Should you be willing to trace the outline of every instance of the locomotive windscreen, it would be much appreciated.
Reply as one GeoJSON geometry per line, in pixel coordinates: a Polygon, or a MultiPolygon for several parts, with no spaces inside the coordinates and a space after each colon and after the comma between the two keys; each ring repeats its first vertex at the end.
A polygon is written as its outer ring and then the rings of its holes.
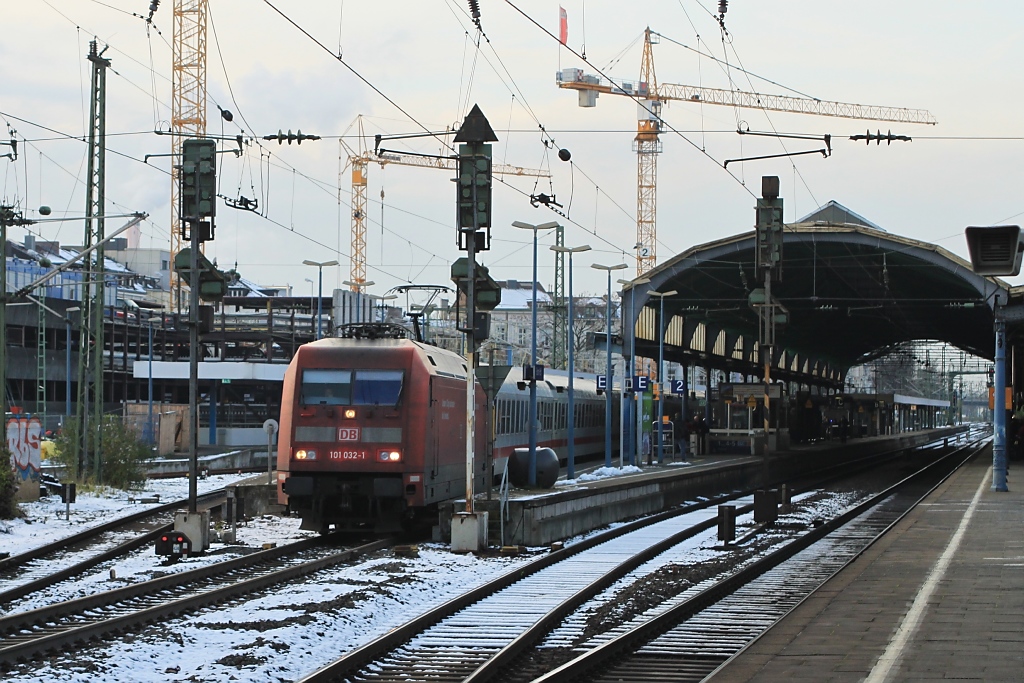
{"type": "Polygon", "coordinates": [[[307,369],[302,372],[301,399],[302,405],[379,405],[394,406],[399,402],[405,374],[400,370],[367,370],[307,369]]]}

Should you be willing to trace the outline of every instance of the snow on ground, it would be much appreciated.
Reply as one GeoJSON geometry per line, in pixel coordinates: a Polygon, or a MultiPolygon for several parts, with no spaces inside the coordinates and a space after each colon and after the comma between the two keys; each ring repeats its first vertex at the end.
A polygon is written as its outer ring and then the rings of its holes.
{"type": "MultiPolygon", "coordinates": [[[[648,561],[613,584],[585,604],[544,637],[540,647],[577,647],[588,631],[588,623],[601,614],[601,610],[636,584],[673,568],[694,569],[705,563],[712,567],[723,562],[722,545],[717,536],[717,528],[711,528],[685,540],[648,561]]],[[[863,500],[863,495],[852,492],[830,492],[812,491],[792,498],[794,503],[801,502],[788,514],[780,515],[779,522],[811,524],[815,518],[833,518],[863,500]]],[[[688,586],[682,592],[643,612],[637,619],[644,619],[667,610],[676,604],[695,595],[715,581],[718,571],[711,571],[704,580],[688,586]]],[[[681,528],[717,516],[716,508],[708,508],[663,521],[651,527],[681,528]]],[[[740,537],[754,527],[753,513],[749,512],[736,518],[736,535],[740,537]]],[[[617,629],[603,633],[588,643],[590,647],[606,641],[622,631],[617,629]]],[[[770,552],[770,548],[764,547],[751,553],[740,565],[745,565],[770,552]]],[[[753,496],[745,496],[731,502],[738,507],[753,503],[753,496]]]]}
{"type": "MultiPolygon", "coordinates": [[[[385,552],[364,561],[322,572],[311,578],[205,610],[127,636],[106,647],[91,650],[85,655],[61,656],[6,673],[5,681],[96,681],[101,683],[163,681],[293,680],[472,587],[492,579],[529,559],[452,554],[444,544],[421,545],[419,558],[401,558],[385,552]]],[[[314,534],[297,529],[301,520],[267,515],[237,527],[237,545],[213,543],[207,553],[168,566],[145,547],[51,590],[20,600],[16,608],[22,611],[111,589],[164,574],[189,570],[259,548],[264,542],[288,543],[314,534]]],[[[22,505],[27,518],[10,523],[9,533],[0,533],[0,551],[22,552],[142,508],[127,499],[159,494],[162,503],[187,497],[188,479],[151,479],[144,492],[80,493],[72,508],[71,523],[63,519],[64,506],[57,496],[22,505]]],[[[228,474],[199,481],[199,493],[231,484],[240,477],[228,474]]]]}
{"type": "MultiPolygon", "coordinates": [[[[213,607],[130,634],[105,647],[81,648],[71,655],[52,656],[45,662],[8,671],[6,681],[51,681],[92,683],[206,681],[292,681],[459,594],[518,566],[530,558],[493,557],[453,554],[442,544],[421,545],[419,558],[404,558],[385,551],[358,563],[321,572],[307,579],[213,607]]],[[[183,571],[217,559],[217,554],[238,551],[238,547],[216,544],[206,556],[191,558],[171,567],[162,567],[149,549],[113,564],[118,581],[137,574],[140,581],[148,571],[183,571]]],[[[40,543],[43,536],[58,537],[73,529],[63,520],[55,520],[59,501],[25,505],[33,521],[31,533],[15,526],[10,536],[23,544],[40,543]]],[[[265,516],[239,528],[239,541],[254,546],[269,541],[287,542],[301,537],[297,519],[265,516]]],[[[94,524],[123,513],[128,506],[126,493],[79,497],[71,523],[94,524]]],[[[651,563],[691,563],[714,558],[715,532],[711,530],[685,542],[651,563]]],[[[849,505],[856,496],[840,494],[807,501],[807,505],[793,516],[807,520],[819,516],[829,516],[849,505]]],[[[187,480],[158,480],[146,493],[161,493],[161,500],[173,500],[187,493],[187,480]]],[[[109,567],[82,578],[73,592],[83,594],[109,589],[109,567]]],[[[641,471],[631,468],[602,468],[587,476],[598,479],[641,471]]],[[[548,638],[557,640],[579,634],[580,622],[572,620],[548,638]]],[[[200,490],[224,486],[230,477],[205,479],[200,490]]],[[[598,605],[623,587],[621,583],[597,600],[598,605]]]]}
{"type": "MultiPolygon", "coordinates": [[[[142,491],[127,492],[114,489],[103,489],[92,492],[79,491],[71,508],[70,521],[64,518],[66,505],[56,496],[43,497],[36,501],[19,504],[26,517],[13,520],[0,521],[0,553],[8,552],[14,555],[76,534],[87,529],[158,504],[145,504],[128,500],[159,495],[160,504],[188,498],[188,478],[168,478],[164,479],[150,479],[142,491]]],[[[197,487],[200,494],[223,487],[251,475],[242,476],[233,474],[212,476],[198,481],[197,487]]]]}
{"type": "Polygon", "coordinates": [[[182,619],[168,621],[83,654],[53,656],[43,663],[8,671],[6,681],[51,681],[91,683],[206,681],[292,681],[472,587],[485,582],[525,562],[528,558],[480,557],[450,553],[445,545],[421,545],[419,558],[401,558],[385,552],[358,564],[322,572],[307,580],[194,613],[182,619]]]}
{"type": "Polygon", "coordinates": [[[566,479],[557,481],[555,486],[568,486],[575,485],[581,482],[593,481],[631,474],[636,474],[644,472],[641,468],[632,465],[628,465],[620,468],[614,467],[601,467],[590,472],[578,475],[575,479],[566,479]]]}

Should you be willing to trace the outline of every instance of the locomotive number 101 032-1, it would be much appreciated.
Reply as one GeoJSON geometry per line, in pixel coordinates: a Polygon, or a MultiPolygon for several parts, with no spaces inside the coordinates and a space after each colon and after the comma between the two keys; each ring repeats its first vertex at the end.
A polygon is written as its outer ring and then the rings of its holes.
{"type": "Polygon", "coordinates": [[[366,451],[362,450],[331,450],[329,453],[329,458],[335,460],[366,460],[366,451]]]}

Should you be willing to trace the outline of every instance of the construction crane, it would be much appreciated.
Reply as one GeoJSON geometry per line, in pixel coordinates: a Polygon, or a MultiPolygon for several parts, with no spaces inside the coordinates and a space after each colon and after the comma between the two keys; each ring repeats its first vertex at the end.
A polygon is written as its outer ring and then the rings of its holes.
{"type": "Polygon", "coordinates": [[[585,73],[581,69],[571,68],[560,71],[556,77],[559,88],[577,90],[579,107],[594,107],[600,94],[623,95],[638,100],[638,125],[633,147],[638,156],[637,209],[637,278],[656,266],[656,199],[657,155],[663,150],[659,136],[662,131],[661,109],[665,101],[684,101],[765,110],[866,120],[935,125],[936,119],[927,110],[863,105],[805,98],[673,84],[658,84],[655,72],[652,45],[658,43],[658,35],[648,27],[645,32],[639,82],[613,81],[585,73]]]}
{"type": "MultiPolygon", "coordinates": [[[[356,120],[359,144],[358,150],[348,145],[342,136],[340,140],[342,154],[347,155],[348,165],[351,169],[352,202],[352,217],[349,282],[352,290],[357,292],[366,279],[366,206],[367,172],[369,164],[378,163],[382,167],[387,164],[421,167],[452,171],[457,171],[457,160],[453,158],[409,155],[390,152],[379,154],[364,148],[363,143],[365,139],[361,114],[356,120]]],[[[493,164],[492,171],[495,176],[508,175],[529,177],[550,178],[551,172],[504,164],[493,164]]]]}
{"type": "MultiPolygon", "coordinates": [[[[207,124],[206,113],[207,88],[206,69],[207,25],[206,21],[208,0],[174,0],[173,11],[172,67],[172,98],[171,131],[172,148],[171,181],[170,264],[175,263],[175,258],[183,247],[179,211],[180,168],[178,164],[181,158],[183,141],[187,139],[205,137],[207,124]]],[[[182,282],[172,267],[170,276],[172,309],[178,313],[182,310],[181,294],[182,282]]]]}

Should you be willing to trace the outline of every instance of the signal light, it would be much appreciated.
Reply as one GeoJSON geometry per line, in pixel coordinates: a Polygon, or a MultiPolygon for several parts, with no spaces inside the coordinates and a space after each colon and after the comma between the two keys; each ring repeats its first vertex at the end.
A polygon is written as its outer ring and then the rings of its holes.
{"type": "Polygon", "coordinates": [[[344,418],[347,419],[354,419],[356,416],[356,411],[353,409],[346,409],[344,412],[344,418]]]}
{"type": "Polygon", "coordinates": [[[401,460],[401,453],[398,451],[379,451],[379,458],[381,462],[397,462],[401,460]]]}
{"type": "Polygon", "coordinates": [[[301,449],[295,452],[295,459],[300,460],[316,460],[317,454],[315,450],[301,449]]]}
{"type": "Polygon", "coordinates": [[[475,229],[490,227],[492,211],[492,170],[491,145],[474,145],[462,144],[459,148],[457,189],[458,195],[458,219],[460,228],[475,229]]]}
{"type": "Polygon", "coordinates": [[[216,169],[216,140],[201,138],[184,140],[182,150],[180,211],[182,216],[197,220],[201,217],[211,217],[216,215],[217,174],[216,169]]]}
{"type": "Polygon", "coordinates": [[[1017,275],[1020,271],[1024,254],[1024,242],[1021,237],[1022,232],[1018,225],[1002,225],[1001,226],[967,227],[965,231],[973,271],[977,274],[985,276],[996,275],[1017,275]]]}

